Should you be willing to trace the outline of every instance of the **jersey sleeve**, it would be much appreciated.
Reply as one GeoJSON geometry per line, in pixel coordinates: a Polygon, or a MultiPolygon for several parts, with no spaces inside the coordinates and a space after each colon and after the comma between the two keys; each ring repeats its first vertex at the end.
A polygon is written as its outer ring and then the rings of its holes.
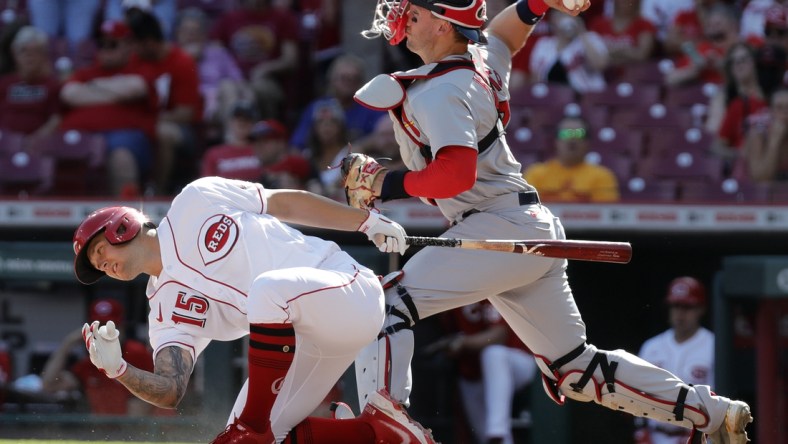
{"type": "Polygon", "coordinates": [[[183,190],[173,201],[173,207],[179,204],[189,207],[196,206],[195,203],[202,202],[206,204],[260,214],[264,214],[267,210],[267,203],[265,190],[262,184],[218,177],[204,177],[189,184],[183,190]]]}

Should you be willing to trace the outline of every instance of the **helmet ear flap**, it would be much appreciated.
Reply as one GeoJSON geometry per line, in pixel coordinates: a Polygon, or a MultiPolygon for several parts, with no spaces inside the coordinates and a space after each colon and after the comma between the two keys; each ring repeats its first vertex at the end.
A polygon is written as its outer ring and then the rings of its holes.
{"type": "Polygon", "coordinates": [[[114,245],[124,243],[133,239],[140,231],[145,218],[135,210],[131,209],[119,217],[115,218],[108,223],[105,230],[105,236],[109,243],[114,245]]]}

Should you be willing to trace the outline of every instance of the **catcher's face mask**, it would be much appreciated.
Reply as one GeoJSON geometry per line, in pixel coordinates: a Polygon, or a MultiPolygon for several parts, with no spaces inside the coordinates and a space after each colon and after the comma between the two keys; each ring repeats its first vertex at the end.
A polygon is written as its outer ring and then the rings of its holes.
{"type": "Polygon", "coordinates": [[[394,1],[390,0],[378,0],[370,29],[363,31],[362,36],[369,39],[375,38],[381,35],[388,40],[391,45],[398,45],[405,37],[405,32],[408,19],[407,11],[409,6],[409,0],[394,1]]]}

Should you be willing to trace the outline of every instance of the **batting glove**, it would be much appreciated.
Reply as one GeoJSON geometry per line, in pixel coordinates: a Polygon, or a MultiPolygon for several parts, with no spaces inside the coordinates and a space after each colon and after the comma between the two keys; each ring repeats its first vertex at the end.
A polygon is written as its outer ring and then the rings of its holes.
{"type": "Polygon", "coordinates": [[[92,363],[110,378],[114,379],[124,374],[127,369],[127,363],[122,357],[122,353],[119,338],[119,331],[117,330],[113,321],[109,321],[106,325],[99,327],[99,322],[95,321],[91,324],[84,324],[82,330],[82,335],[92,363]]]}
{"type": "Polygon", "coordinates": [[[381,252],[388,253],[397,252],[403,255],[408,247],[405,238],[405,230],[397,223],[391,220],[374,210],[370,210],[367,218],[360,226],[357,230],[366,234],[369,239],[376,245],[381,252]]]}

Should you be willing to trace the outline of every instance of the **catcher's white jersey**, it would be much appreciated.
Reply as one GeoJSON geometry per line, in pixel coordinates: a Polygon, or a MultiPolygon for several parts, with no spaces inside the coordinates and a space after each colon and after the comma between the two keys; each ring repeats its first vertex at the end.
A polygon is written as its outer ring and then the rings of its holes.
{"type": "MultiPolygon", "coordinates": [[[[403,104],[403,122],[410,133],[418,137],[420,142],[430,146],[434,157],[440,148],[447,146],[460,146],[478,149],[478,141],[484,138],[495,126],[498,119],[495,95],[501,100],[509,100],[507,87],[511,68],[511,54],[503,42],[489,35],[489,45],[473,45],[472,51],[462,56],[452,56],[443,60],[483,58],[484,65],[489,71],[488,76],[495,87],[488,85],[471,69],[456,69],[432,78],[417,80],[408,88],[406,98],[403,104]]],[[[454,197],[435,201],[443,214],[451,221],[464,212],[472,208],[481,209],[489,198],[514,192],[530,190],[521,174],[521,166],[509,150],[504,137],[500,136],[477,160],[477,180],[473,188],[454,197]]],[[[392,115],[396,139],[399,143],[402,160],[410,170],[418,171],[426,168],[426,161],[419,152],[419,148],[392,115]]]]}
{"type": "MultiPolygon", "coordinates": [[[[267,271],[297,267],[317,267],[340,250],[336,244],[319,238],[305,235],[266,213],[266,203],[262,185],[239,181],[214,178],[203,178],[187,186],[174,200],[170,209],[158,228],[158,234],[164,268],[161,275],[150,278],[147,291],[151,311],[149,315],[150,341],[156,353],[162,346],[173,345],[192,350],[196,358],[212,339],[232,341],[249,333],[247,297],[254,280],[267,271]]],[[[280,311],[269,315],[284,321],[289,316],[284,306],[280,311]]]]}
{"type": "MultiPolygon", "coordinates": [[[[644,342],[639,353],[640,357],[653,364],[669,371],[688,384],[714,386],[714,362],[715,338],[713,333],[702,327],[692,337],[681,343],[676,342],[673,329],[670,329],[644,342]]],[[[652,430],[652,439],[655,444],[663,444],[684,443],[687,439],[660,432],[660,430],[676,433],[682,431],[689,431],[677,427],[658,423],[654,421],[649,421],[649,425],[652,430]]]]}

